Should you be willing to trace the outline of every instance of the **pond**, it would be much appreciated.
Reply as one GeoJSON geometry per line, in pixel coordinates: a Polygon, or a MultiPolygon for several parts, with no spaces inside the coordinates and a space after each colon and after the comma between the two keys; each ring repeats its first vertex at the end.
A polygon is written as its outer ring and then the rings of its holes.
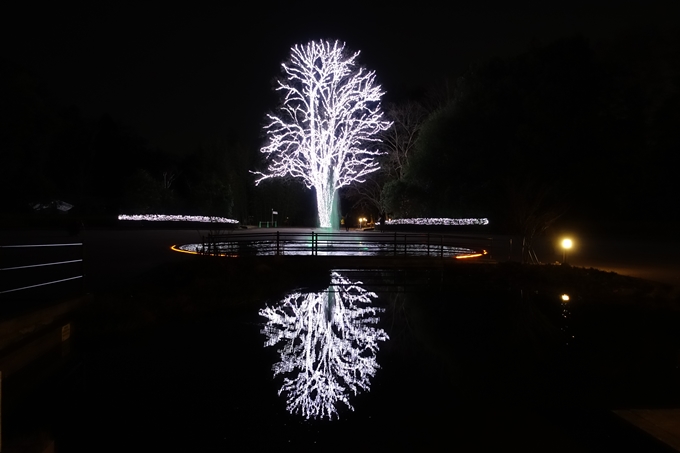
{"type": "Polygon", "coordinates": [[[678,375],[671,365],[664,369],[665,357],[647,358],[645,373],[635,372],[646,352],[635,349],[659,346],[655,341],[666,341],[668,354],[677,353],[678,340],[663,320],[647,319],[658,337],[645,345],[633,344],[636,338],[622,337],[619,346],[606,338],[635,323],[635,311],[619,315],[617,327],[597,328],[601,313],[572,308],[560,293],[545,291],[516,291],[498,284],[475,289],[444,270],[398,271],[335,269],[331,274],[331,285],[323,291],[298,290],[233,313],[163,326],[138,340],[102,348],[85,356],[79,369],[45,404],[59,451],[258,451],[267,449],[307,451],[319,448],[366,451],[371,449],[493,451],[515,447],[525,451],[604,451],[616,448],[650,451],[662,448],[615,418],[609,408],[679,402],[678,392],[669,390],[678,375]]]}

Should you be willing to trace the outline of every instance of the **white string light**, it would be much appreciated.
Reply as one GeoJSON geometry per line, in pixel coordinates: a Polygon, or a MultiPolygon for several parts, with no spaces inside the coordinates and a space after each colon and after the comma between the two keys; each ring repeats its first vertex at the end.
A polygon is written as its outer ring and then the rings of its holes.
{"type": "Polygon", "coordinates": [[[236,224],[240,222],[238,220],[230,219],[224,217],[208,216],[173,215],[155,214],[149,214],[145,215],[119,215],[117,220],[134,221],[165,221],[190,222],[213,223],[221,223],[236,224]]]}
{"type": "Polygon", "coordinates": [[[385,221],[387,225],[443,225],[452,226],[475,225],[485,225],[489,224],[488,218],[410,218],[404,219],[394,219],[385,221]]]}
{"type": "Polygon", "coordinates": [[[320,226],[326,228],[331,227],[333,198],[337,190],[352,183],[362,183],[364,176],[380,168],[374,158],[382,152],[369,149],[367,145],[380,141],[377,135],[392,124],[383,120],[379,102],[383,93],[379,85],[375,84],[375,74],[357,66],[355,60],[360,53],[347,54],[344,43],[322,41],[293,46],[289,63],[282,64],[285,79],[279,80],[277,91],[283,92],[283,105],[278,116],[268,114],[269,124],[264,127],[270,143],[260,150],[269,158],[268,173],[252,172],[259,175],[256,184],[268,178],[290,176],[302,179],[307,187],[315,189],[320,226]]]}

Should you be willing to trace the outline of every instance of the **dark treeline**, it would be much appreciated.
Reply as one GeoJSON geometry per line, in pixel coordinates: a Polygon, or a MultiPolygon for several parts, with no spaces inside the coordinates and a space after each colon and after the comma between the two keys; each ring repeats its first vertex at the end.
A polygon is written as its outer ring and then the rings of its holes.
{"type": "Polygon", "coordinates": [[[357,203],[377,212],[382,209],[396,217],[489,217],[500,230],[532,237],[557,222],[637,230],[680,221],[679,188],[673,161],[680,148],[680,39],[672,40],[652,32],[627,35],[605,50],[594,51],[586,39],[579,37],[560,40],[544,47],[537,46],[514,58],[485,60],[471,65],[463,75],[448,82],[435,103],[431,97],[387,108],[387,113],[396,124],[386,135],[382,170],[363,188],[350,191],[349,196],[357,203]]]}
{"type": "Polygon", "coordinates": [[[184,214],[224,216],[237,219],[244,223],[270,219],[272,208],[281,211],[279,219],[289,217],[289,223],[308,223],[310,215],[304,212],[299,201],[303,189],[298,184],[287,181],[272,181],[255,188],[250,171],[260,163],[261,157],[257,149],[230,139],[206,141],[181,154],[174,154],[149,146],[145,140],[125,123],[106,114],[97,119],[84,119],[76,106],[64,108],[55,104],[39,78],[23,68],[4,62],[0,70],[0,195],[3,207],[2,214],[6,225],[20,225],[28,219],[44,218],[75,219],[89,223],[110,223],[119,214],[184,214]],[[56,208],[62,201],[73,207],[65,213],[56,208]]]}
{"type": "MultiPolygon", "coordinates": [[[[571,222],[593,227],[638,229],[680,221],[679,185],[672,162],[680,147],[680,39],[646,31],[624,36],[596,51],[585,38],[575,37],[532,48],[516,57],[475,62],[467,71],[423,95],[383,106],[395,126],[384,134],[380,171],[372,174],[365,183],[341,191],[341,212],[350,219],[361,215],[377,219],[382,211],[394,217],[489,217],[497,230],[533,237],[551,226],[571,222]]],[[[207,140],[178,155],[152,148],[122,120],[105,115],[95,120],[83,118],[76,107],[56,107],[40,80],[22,68],[3,62],[0,72],[0,192],[4,218],[47,215],[49,208],[37,212],[33,207],[61,200],[75,206],[67,215],[93,219],[112,218],[121,213],[177,213],[227,216],[248,224],[271,219],[272,210],[278,211],[280,224],[312,226],[316,216],[312,193],[294,180],[267,180],[256,188],[251,170],[264,166],[257,147],[235,139],[207,140]]]]}

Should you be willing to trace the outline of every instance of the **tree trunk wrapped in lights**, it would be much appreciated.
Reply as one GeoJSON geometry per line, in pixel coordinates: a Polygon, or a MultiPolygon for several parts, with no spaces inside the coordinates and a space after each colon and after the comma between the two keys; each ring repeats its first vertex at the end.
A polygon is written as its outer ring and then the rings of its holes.
{"type": "Polygon", "coordinates": [[[274,375],[284,375],[284,382],[279,392],[286,394],[288,410],[292,413],[299,413],[308,418],[331,418],[337,414],[336,403],[341,402],[352,410],[348,395],[370,390],[370,380],[379,368],[376,359],[379,343],[388,339],[387,333],[376,326],[378,322],[377,314],[385,309],[372,307],[372,301],[377,295],[362,288],[359,282],[352,282],[333,271],[330,286],[326,292],[305,294],[297,293],[290,294],[277,306],[264,308],[258,313],[268,319],[262,331],[267,337],[266,346],[280,345],[281,360],[273,366],[274,375]]]}
{"type": "Polygon", "coordinates": [[[375,158],[381,152],[370,147],[380,142],[379,133],[390,126],[389,121],[384,121],[379,102],[383,93],[379,85],[375,84],[375,73],[356,66],[355,60],[360,53],[348,54],[343,43],[332,43],[323,41],[293,46],[289,62],[282,64],[284,78],[278,80],[277,90],[282,92],[283,102],[278,115],[268,115],[269,123],[265,128],[269,143],[260,150],[268,157],[267,173],[253,172],[259,176],[256,185],[267,178],[289,176],[302,179],[308,188],[313,188],[316,193],[319,223],[321,227],[333,227],[338,221],[332,215],[334,197],[339,188],[364,181],[364,176],[380,168],[375,158]]]}

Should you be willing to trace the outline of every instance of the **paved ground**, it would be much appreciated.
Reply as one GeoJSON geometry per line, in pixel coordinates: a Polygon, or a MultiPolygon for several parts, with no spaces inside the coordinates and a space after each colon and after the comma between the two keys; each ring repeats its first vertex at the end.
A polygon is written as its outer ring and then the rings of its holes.
{"type": "Polygon", "coordinates": [[[633,409],[631,410],[618,410],[614,411],[615,414],[653,436],[661,442],[680,452],[680,409],[633,409]]]}
{"type": "MultiPolygon", "coordinates": [[[[82,233],[87,249],[89,288],[102,289],[119,279],[125,279],[152,268],[166,261],[186,258],[170,250],[170,245],[197,242],[208,231],[186,230],[93,230],[82,233]]],[[[595,268],[673,285],[680,294],[680,242],[670,243],[651,240],[646,241],[618,238],[574,238],[574,248],[567,254],[567,262],[574,266],[595,268]]],[[[496,260],[501,261],[508,259],[519,260],[521,253],[521,239],[507,236],[494,236],[492,252],[496,260]]],[[[556,240],[542,238],[537,241],[536,250],[538,259],[543,263],[561,262],[564,256],[556,240]]],[[[311,229],[287,229],[286,231],[311,232],[311,229]]],[[[239,234],[244,230],[237,230],[230,234],[239,234]]],[[[271,228],[260,231],[272,232],[271,228]]],[[[345,234],[355,234],[351,231],[345,234]]]]}
{"type": "MultiPolygon", "coordinates": [[[[568,253],[566,259],[570,265],[582,267],[590,267],[668,284],[680,289],[680,240],[669,241],[664,238],[650,238],[646,240],[605,237],[574,238],[574,246],[568,253]]],[[[552,239],[540,238],[536,247],[537,256],[540,261],[548,263],[562,261],[564,257],[563,252],[559,245],[559,238],[552,239]]],[[[516,239],[515,244],[520,245],[520,240],[516,239]]],[[[520,248],[516,246],[514,252],[517,253],[520,248]]]]}
{"type": "MultiPolygon", "coordinates": [[[[179,260],[187,257],[170,250],[171,245],[199,242],[206,230],[157,230],[135,229],[119,230],[96,229],[82,231],[78,237],[68,236],[66,232],[2,232],[3,244],[13,243],[82,240],[85,244],[87,288],[92,291],[104,290],[111,287],[169,260],[179,260]]],[[[569,264],[581,267],[591,267],[660,282],[675,286],[680,292],[680,241],[670,242],[655,238],[643,241],[638,239],[584,237],[574,239],[574,248],[568,253],[567,260],[569,264]]],[[[509,259],[519,261],[521,253],[521,239],[516,237],[498,235],[493,238],[492,257],[500,262],[509,259]]],[[[562,262],[563,256],[557,239],[540,238],[537,242],[535,248],[538,259],[544,263],[562,262]]],[[[309,232],[314,230],[289,228],[284,231],[309,232]]],[[[245,230],[235,230],[230,234],[240,234],[245,230]]],[[[273,232],[273,229],[263,229],[259,231],[273,232]]],[[[355,230],[341,233],[355,234],[355,230]]]]}

